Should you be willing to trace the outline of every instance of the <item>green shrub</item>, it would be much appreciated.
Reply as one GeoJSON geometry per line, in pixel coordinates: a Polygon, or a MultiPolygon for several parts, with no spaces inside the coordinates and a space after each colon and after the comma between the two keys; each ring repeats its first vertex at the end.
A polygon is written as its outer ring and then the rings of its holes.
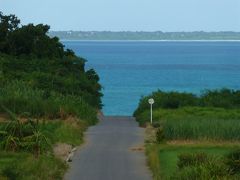
{"type": "Polygon", "coordinates": [[[170,178],[172,179],[187,180],[200,179],[198,180],[215,179],[230,179],[230,175],[228,174],[228,170],[222,159],[217,157],[207,155],[207,154],[202,153],[199,153],[195,154],[184,154],[179,156],[178,169],[175,174],[170,178]]]}
{"type": "Polygon", "coordinates": [[[163,142],[165,140],[164,131],[163,127],[158,127],[156,131],[156,142],[159,143],[163,142]]]}
{"type": "Polygon", "coordinates": [[[188,166],[194,166],[203,164],[208,162],[209,160],[208,154],[200,152],[202,153],[194,153],[196,154],[190,153],[180,154],[178,157],[179,160],[177,165],[179,169],[181,169],[188,166]]]}
{"type": "Polygon", "coordinates": [[[10,111],[3,106],[2,105],[2,109],[6,109],[4,110],[10,115],[11,119],[8,123],[5,124],[5,128],[0,139],[1,141],[1,147],[5,150],[12,151],[16,151],[23,150],[31,152],[37,157],[43,152],[51,150],[51,146],[49,141],[47,137],[44,134],[39,127],[39,123],[40,122],[29,119],[26,121],[21,121],[10,111]]]}
{"type": "Polygon", "coordinates": [[[67,168],[66,164],[62,161],[53,157],[54,156],[48,155],[42,155],[37,159],[36,159],[32,156],[28,156],[24,159],[22,159],[16,160],[12,162],[2,170],[1,175],[4,177],[6,177],[11,180],[25,180],[46,179],[62,179],[65,172],[67,168]]]}
{"type": "Polygon", "coordinates": [[[171,109],[175,109],[180,107],[189,106],[197,106],[198,104],[198,97],[191,93],[187,93],[171,92],[164,92],[160,90],[154,92],[148,96],[143,97],[140,99],[138,107],[134,113],[135,118],[136,117],[141,113],[149,109],[149,105],[148,100],[149,98],[153,98],[155,101],[154,106],[153,104],[153,109],[162,108],[171,109]]]}
{"type": "Polygon", "coordinates": [[[236,108],[240,107],[240,91],[238,90],[234,90],[223,88],[225,89],[215,90],[206,90],[201,94],[200,99],[200,105],[210,107],[215,107],[232,108],[236,108]]]}
{"type": "Polygon", "coordinates": [[[221,89],[219,90],[206,90],[204,91],[199,95],[198,96],[191,93],[181,92],[169,91],[171,92],[165,92],[160,90],[156,91],[149,95],[141,98],[139,102],[138,108],[135,111],[133,115],[137,117],[142,113],[149,110],[149,106],[148,101],[149,98],[153,98],[155,101],[154,106],[153,104],[153,109],[157,109],[161,108],[166,109],[175,109],[184,107],[188,106],[190,107],[194,106],[201,107],[210,107],[231,108],[239,108],[240,106],[240,90],[221,89]]]}
{"type": "Polygon", "coordinates": [[[219,163],[217,162],[212,162],[210,163],[198,166],[190,166],[177,171],[170,179],[183,180],[208,180],[212,179],[216,180],[221,179],[232,179],[232,177],[231,176],[227,174],[226,167],[223,166],[215,163],[219,163]]]}
{"type": "MultiPolygon", "coordinates": [[[[60,142],[70,144],[74,146],[80,145],[83,141],[83,133],[85,129],[85,126],[82,124],[75,124],[71,122],[72,123],[61,123],[61,126],[55,130],[55,131],[53,135],[54,136],[53,139],[54,142],[60,142]]],[[[79,122],[74,122],[77,123],[79,122]]]]}
{"type": "Polygon", "coordinates": [[[21,172],[19,172],[19,169],[18,171],[17,166],[15,162],[14,161],[14,165],[13,163],[10,167],[10,165],[7,167],[6,167],[3,169],[1,174],[5,177],[10,180],[17,180],[21,172]]]}
{"type": "Polygon", "coordinates": [[[152,123],[152,125],[154,128],[158,128],[161,127],[161,123],[160,122],[156,122],[156,121],[152,123]]]}
{"type": "Polygon", "coordinates": [[[238,149],[234,151],[226,156],[226,164],[228,165],[230,173],[233,174],[240,174],[240,149],[238,149]]]}

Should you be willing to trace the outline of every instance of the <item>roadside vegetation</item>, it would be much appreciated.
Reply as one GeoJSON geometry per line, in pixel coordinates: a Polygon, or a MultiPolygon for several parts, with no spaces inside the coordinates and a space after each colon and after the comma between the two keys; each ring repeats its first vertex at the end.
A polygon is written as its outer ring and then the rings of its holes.
{"type": "Polygon", "coordinates": [[[240,90],[221,89],[219,90],[207,90],[198,96],[190,93],[170,92],[157,91],[148,96],[142,98],[137,109],[134,113],[134,115],[141,126],[145,126],[148,138],[146,140],[146,151],[149,165],[153,173],[155,179],[201,179],[240,179],[240,150],[240,108],[240,90]],[[148,101],[149,98],[154,98],[155,102],[153,106],[153,125],[149,125],[150,119],[150,113],[148,101]]]}
{"type": "Polygon", "coordinates": [[[35,24],[21,25],[19,19],[14,15],[3,15],[0,11],[0,179],[62,179],[68,165],[54,154],[54,149],[56,145],[63,144],[69,145],[73,147],[81,144],[83,140],[83,132],[88,126],[93,125],[97,122],[97,113],[102,107],[101,99],[102,95],[101,91],[102,87],[99,83],[99,78],[97,74],[93,69],[85,70],[85,66],[86,60],[76,56],[72,50],[65,49],[57,37],[50,38],[47,34],[50,27],[42,24],[34,25],[35,24]]]}
{"type": "Polygon", "coordinates": [[[196,180],[217,179],[236,179],[236,180],[240,178],[239,163],[239,158],[240,153],[239,149],[239,145],[233,144],[224,144],[204,143],[188,144],[181,143],[177,144],[148,144],[146,147],[146,152],[148,159],[148,163],[153,173],[153,178],[157,180],[162,179],[196,180]]]}
{"type": "MultiPolygon", "coordinates": [[[[217,108],[195,107],[184,107],[177,109],[159,109],[153,111],[153,119],[155,125],[159,124],[163,129],[164,137],[167,140],[203,140],[236,141],[240,141],[240,109],[231,109],[217,108]]],[[[149,110],[141,114],[141,121],[148,120],[150,116],[149,110]]]]}

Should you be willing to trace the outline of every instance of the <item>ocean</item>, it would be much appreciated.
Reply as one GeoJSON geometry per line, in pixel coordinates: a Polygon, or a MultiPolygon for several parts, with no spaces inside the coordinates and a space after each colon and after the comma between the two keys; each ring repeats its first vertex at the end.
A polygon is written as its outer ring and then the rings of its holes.
{"type": "Polygon", "coordinates": [[[198,94],[207,89],[225,88],[240,89],[240,42],[226,41],[63,41],[64,45],[68,48],[72,49],[78,55],[88,60],[86,64],[86,69],[94,68],[100,76],[100,83],[102,84],[104,97],[102,99],[104,105],[103,109],[104,115],[132,115],[138,104],[141,97],[159,89],[161,90],[170,91],[192,92],[198,94]]]}

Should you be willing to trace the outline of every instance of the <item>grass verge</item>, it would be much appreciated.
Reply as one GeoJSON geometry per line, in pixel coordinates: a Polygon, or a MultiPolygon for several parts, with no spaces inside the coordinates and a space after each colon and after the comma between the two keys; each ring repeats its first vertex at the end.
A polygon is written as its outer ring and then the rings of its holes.
{"type": "MultiPolygon", "coordinates": [[[[0,151],[0,179],[21,180],[27,180],[44,179],[49,180],[62,179],[68,167],[67,163],[54,156],[52,149],[48,149],[46,153],[41,154],[37,159],[32,153],[24,151],[13,152],[4,150],[0,151]]],[[[83,143],[83,133],[87,127],[87,123],[76,118],[71,117],[64,120],[40,120],[40,128],[44,134],[50,141],[51,147],[52,147],[57,143],[63,143],[68,144],[73,146],[77,146],[83,143]]],[[[3,129],[3,121],[0,125],[0,129],[3,129]]]]}
{"type": "Polygon", "coordinates": [[[48,180],[53,179],[62,179],[63,176],[67,168],[67,165],[62,161],[58,159],[51,155],[42,155],[37,159],[32,155],[28,153],[23,153],[19,152],[17,153],[0,151],[0,179],[4,179],[4,178],[12,180],[29,180],[44,179],[48,180]]]}
{"type": "Polygon", "coordinates": [[[191,153],[205,153],[209,155],[212,155],[222,157],[236,149],[240,147],[240,144],[224,144],[224,143],[216,145],[206,142],[208,143],[188,144],[146,144],[146,152],[149,166],[153,173],[154,180],[165,179],[170,179],[170,178],[177,170],[178,156],[182,154],[191,153]]]}

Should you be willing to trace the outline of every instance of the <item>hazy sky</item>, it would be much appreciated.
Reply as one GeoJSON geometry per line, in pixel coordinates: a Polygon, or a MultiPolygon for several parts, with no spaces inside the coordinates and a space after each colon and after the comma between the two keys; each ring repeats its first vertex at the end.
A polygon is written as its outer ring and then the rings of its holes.
{"type": "Polygon", "coordinates": [[[240,31],[240,0],[0,0],[0,10],[5,14],[14,13],[22,20],[22,24],[26,24],[31,22],[36,23],[42,23],[51,25],[52,30],[101,30],[124,31],[128,30],[133,31],[154,31],[158,30],[165,31],[193,31],[197,30],[212,31],[240,31]]]}

